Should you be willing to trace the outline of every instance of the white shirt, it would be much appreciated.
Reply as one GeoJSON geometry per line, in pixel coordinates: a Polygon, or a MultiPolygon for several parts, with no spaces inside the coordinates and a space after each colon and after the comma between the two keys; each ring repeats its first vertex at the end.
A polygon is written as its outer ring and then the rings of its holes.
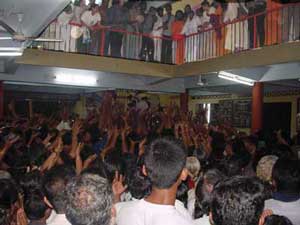
{"type": "Polygon", "coordinates": [[[198,219],[194,220],[194,225],[212,225],[210,223],[209,216],[205,215],[204,216],[198,219]]]}
{"type": "Polygon", "coordinates": [[[162,36],[163,30],[163,17],[157,16],[157,20],[154,24],[152,34],[154,36],[162,36]]]}
{"type": "Polygon", "coordinates": [[[195,189],[192,189],[188,191],[188,201],[187,205],[188,211],[192,217],[192,218],[194,217],[195,203],[196,200],[195,189]]]}
{"type": "Polygon", "coordinates": [[[71,20],[73,17],[73,13],[67,13],[63,11],[59,16],[58,15],[57,21],[59,25],[64,26],[68,24],[71,20]]]}
{"type": "Polygon", "coordinates": [[[300,199],[299,199],[295,201],[287,202],[279,201],[274,199],[270,199],[270,200],[265,201],[265,209],[270,209],[272,210],[274,214],[284,216],[291,220],[291,222],[295,225],[299,225],[300,223],[300,216],[299,212],[300,206],[300,199]]]}
{"type": "Polygon", "coordinates": [[[191,219],[185,218],[183,214],[176,210],[175,206],[169,205],[162,205],[150,203],[143,199],[133,203],[122,209],[117,217],[117,224],[120,225],[190,225],[194,222],[191,219]]]}
{"type": "Polygon", "coordinates": [[[65,214],[56,214],[54,210],[52,210],[50,217],[46,220],[46,224],[49,225],[71,225],[69,221],[66,218],[65,214]]]}
{"type": "Polygon", "coordinates": [[[201,24],[201,21],[199,17],[195,15],[194,15],[192,19],[188,18],[184,25],[183,29],[182,30],[181,34],[189,35],[193,34],[198,33],[198,26],[202,25],[201,24]]]}
{"type": "MultiPolygon", "coordinates": [[[[117,219],[120,215],[121,210],[125,208],[130,207],[138,201],[140,200],[133,198],[132,197],[132,201],[120,202],[115,204],[116,213],[117,217],[117,219]]],[[[186,218],[192,220],[192,218],[188,211],[187,210],[184,206],[184,205],[181,201],[177,200],[175,202],[175,209],[186,218]]]]}
{"type": "Polygon", "coordinates": [[[71,130],[71,128],[68,122],[61,121],[57,127],[55,128],[60,131],[65,130],[71,130]]]}
{"type": "Polygon", "coordinates": [[[96,13],[93,15],[92,16],[92,11],[86,11],[82,14],[81,19],[85,24],[89,26],[93,26],[97,24],[97,23],[101,21],[101,17],[100,13],[96,13]]]}
{"type": "Polygon", "coordinates": [[[240,4],[236,3],[229,2],[227,8],[227,9],[225,13],[223,21],[226,23],[226,22],[231,21],[232,21],[238,17],[238,9],[239,5],[240,4]]]}

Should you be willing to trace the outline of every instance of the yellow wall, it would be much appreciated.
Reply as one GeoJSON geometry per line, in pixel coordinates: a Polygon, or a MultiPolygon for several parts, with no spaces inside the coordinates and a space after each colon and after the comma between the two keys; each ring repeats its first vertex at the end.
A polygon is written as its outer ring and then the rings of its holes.
{"type": "MultiPolygon", "coordinates": [[[[300,95],[292,95],[288,96],[265,96],[264,98],[264,102],[266,103],[285,102],[290,102],[291,104],[291,136],[295,135],[297,130],[296,126],[297,106],[297,100],[300,96],[300,95]]],[[[228,97],[212,98],[194,99],[190,99],[189,104],[189,109],[194,112],[195,112],[197,103],[198,104],[209,103],[217,103],[222,100],[239,99],[249,99],[249,97],[247,98],[243,98],[236,96],[226,96],[228,97]]],[[[241,129],[247,131],[245,132],[249,132],[249,129],[241,129]]]]}

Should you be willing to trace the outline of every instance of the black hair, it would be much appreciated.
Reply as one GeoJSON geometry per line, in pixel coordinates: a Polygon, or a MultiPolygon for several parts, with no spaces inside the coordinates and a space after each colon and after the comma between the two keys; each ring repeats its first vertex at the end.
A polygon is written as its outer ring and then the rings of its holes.
{"type": "Polygon", "coordinates": [[[0,179],[0,208],[9,210],[14,203],[18,200],[18,192],[13,181],[9,179],[0,179]]]}
{"type": "Polygon", "coordinates": [[[300,190],[300,171],[299,160],[291,160],[283,158],[277,160],[273,168],[272,178],[275,182],[276,188],[279,193],[292,194],[299,194],[300,190]]]}
{"type": "Polygon", "coordinates": [[[259,220],[264,208],[264,202],[266,198],[264,194],[265,189],[264,186],[258,178],[252,177],[248,177],[236,176],[220,182],[214,187],[213,196],[211,204],[211,208],[212,218],[215,225],[251,225],[258,224],[259,220]]]}
{"type": "Polygon", "coordinates": [[[113,201],[113,197],[110,183],[106,179],[94,174],[84,174],[73,180],[67,186],[68,191],[67,196],[68,202],[66,210],[66,216],[69,222],[73,225],[95,225],[99,224],[104,225],[109,225],[111,220],[111,212],[113,201]]]}
{"type": "Polygon", "coordinates": [[[265,218],[265,220],[264,225],[293,225],[292,223],[287,217],[283,216],[276,215],[272,215],[265,218]]]}
{"type": "Polygon", "coordinates": [[[62,137],[63,146],[64,145],[71,145],[72,143],[72,133],[69,131],[67,131],[62,137]]]}
{"type": "Polygon", "coordinates": [[[68,166],[63,165],[59,165],[54,167],[48,171],[47,172],[44,176],[43,184],[43,188],[45,195],[57,213],[64,213],[66,206],[66,186],[69,181],[75,176],[75,172],[73,168],[68,166]]]}
{"type": "Polygon", "coordinates": [[[186,151],[174,142],[166,139],[158,139],[152,142],[145,152],[145,165],[147,174],[151,181],[153,186],[160,189],[166,189],[170,188],[174,184],[175,184],[185,166],[186,160],[186,151]]]}
{"type": "Polygon", "coordinates": [[[223,167],[224,165],[224,171],[225,175],[229,177],[243,174],[243,169],[249,164],[251,160],[251,156],[249,152],[245,151],[244,152],[244,153],[235,154],[224,162],[223,167]]]}
{"type": "Polygon", "coordinates": [[[36,190],[42,190],[42,178],[41,174],[39,170],[34,170],[30,172],[25,174],[21,177],[20,181],[20,185],[25,195],[30,194],[30,193],[35,191],[36,190]]]}
{"type": "Polygon", "coordinates": [[[24,203],[24,207],[26,215],[29,220],[40,220],[44,218],[45,216],[46,211],[48,208],[45,202],[44,201],[44,196],[41,191],[37,191],[37,190],[33,192],[26,196],[24,203]]]}
{"type": "Polygon", "coordinates": [[[142,170],[137,170],[129,177],[128,182],[128,189],[131,194],[133,198],[137,199],[141,199],[147,196],[151,193],[151,183],[148,177],[144,176],[141,171],[142,170]]]}
{"type": "Polygon", "coordinates": [[[111,182],[113,181],[115,174],[118,170],[119,174],[123,174],[124,170],[124,164],[122,159],[119,155],[114,152],[112,152],[106,156],[104,160],[104,166],[106,174],[107,179],[111,182]]]}
{"type": "Polygon", "coordinates": [[[212,193],[210,193],[204,185],[206,184],[209,185],[214,186],[219,182],[225,178],[225,177],[219,170],[215,169],[209,169],[204,175],[198,182],[195,191],[196,198],[195,205],[194,218],[197,219],[209,214],[210,210],[210,206],[212,193]]]}
{"type": "Polygon", "coordinates": [[[187,183],[185,182],[181,182],[181,183],[178,187],[176,194],[176,199],[180,201],[184,204],[185,208],[187,208],[188,198],[188,193],[189,189],[187,183]]]}

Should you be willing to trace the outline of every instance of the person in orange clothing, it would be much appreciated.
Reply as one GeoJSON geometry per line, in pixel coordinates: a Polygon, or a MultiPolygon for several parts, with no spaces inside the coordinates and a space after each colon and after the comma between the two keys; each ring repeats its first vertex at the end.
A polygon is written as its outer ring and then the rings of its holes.
{"type": "Polygon", "coordinates": [[[183,64],[184,62],[184,35],[181,34],[184,24],[184,15],[183,11],[179,10],[178,10],[175,15],[175,20],[172,25],[172,33],[173,45],[174,51],[176,48],[175,59],[175,64],[183,64]]]}
{"type": "Polygon", "coordinates": [[[265,41],[265,45],[270,45],[277,44],[281,43],[282,37],[282,25],[281,25],[283,21],[282,20],[281,9],[276,10],[273,9],[279,8],[283,5],[277,1],[271,0],[267,0],[267,10],[273,10],[275,11],[269,12],[267,12],[266,21],[266,29],[265,41]]]}

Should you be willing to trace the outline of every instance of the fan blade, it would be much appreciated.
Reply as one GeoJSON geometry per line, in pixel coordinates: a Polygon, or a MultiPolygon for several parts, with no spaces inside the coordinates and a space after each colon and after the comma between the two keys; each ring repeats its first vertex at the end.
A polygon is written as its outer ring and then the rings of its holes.
{"type": "Polygon", "coordinates": [[[63,40],[58,39],[44,38],[25,38],[28,40],[32,40],[38,42],[63,42],[63,40]]]}
{"type": "Polygon", "coordinates": [[[15,30],[5,23],[4,21],[0,20],[0,26],[2,26],[6,31],[12,35],[15,35],[16,34],[15,30]]]}

